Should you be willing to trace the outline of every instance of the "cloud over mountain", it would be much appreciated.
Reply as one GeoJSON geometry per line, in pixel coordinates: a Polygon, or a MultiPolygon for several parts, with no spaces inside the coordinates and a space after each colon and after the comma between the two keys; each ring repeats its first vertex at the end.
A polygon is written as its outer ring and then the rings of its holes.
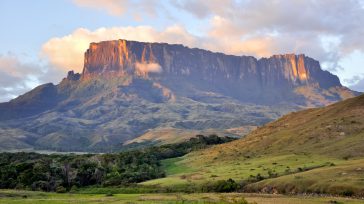
{"type": "Polygon", "coordinates": [[[15,97],[28,91],[32,88],[39,83],[43,83],[51,81],[57,81],[57,80],[61,74],[57,69],[52,69],[52,66],[47,66],[41,65],[37,63],[31,62],[22,62],[19,57],[13,54],[9,53],[5,55],[0,55],[0,102],[9,100],[15,97]]]}
{"type": "Polygon", "coordinates": [[[140,72],[145,73],[158,73],[162,72],[161,66],[157,63],[136,63],[136,67],[140,72]]]}
{"type": "MultiPolygon", "coordinates": [[[[362,38],[364,31],[362,24],[364,20],[364,0],[323,0],[317,1],[295,0],[277,0],[273,1],[263,0],[183,0],[169,1],[147,0],[72,0],[71,5],[82,11],[88,10],[93,15],[97,12],[116,20],[119,24],[111,23],[106,27],[96,26],[92,27],[87,24],[81,24],[89,27],[74,26],[60,35],[42,40],[41,55],[48,65],[33,64],[37,68],[36,72],[42,73],[46,70],[57,72],[58,76],[53,76],[54,82],[62,78],[68,70],[72,69],[78,72],[82,70],[84,53],[90,43],[108,40],[123,39],[150,42],[162,42],[182,44],[192,47],[197,47],[214,51],[237,55],[251,55],[257,57],[266,57],[274,54],[291,53],[304,53],[320,61],[325,69],[336,72],[342,80],[354,77],[357,73],[356,68],[350,68],[351,65],[343,65],[342,61],[353,53],[364,57],[364,42],[362,38]],[[122,18],[127,20],[127,23],[121,21],[122,18]],[[345,72],[350,74],[341,74],[345,72]]],[[[24,84],[28,83],[39,84],[40,80],[36,77],[29,78],[27,74],[16,77],[24,84]]],[[[22,58],[17,58],[19,62],[14,70],[21,69],[25,63],[22,58]]],[[[3,73],[2,81],[9,72],[2,66],[0,72],[3,73]]],[[[6,91],[13,96],[22,91],[6,91]]],[[[16,90],[15,86],[5,88],[9,90],[16,90]]],[[[85,17],[89,22],[89,16],[85,17]]],[[[12,78],[6,77],[6,81],[12,78]]]]}
{"type": "Polygon", "coordinates": [[[187,45],[192,46],[197,44],[197,38],[188,33],[182,26],[175,26],[167,27],[164,31],[159,31],[149,26],[141,26],[133,27],[128,27],[100,28],[94,31],[83,28],[79,28],[69,35],[62,37],[53,38],[44,44],[42,50],[42,55],[46,57],[55,66],[65,71],[72,69],[78,72],[81,72],[83,67],[84,53],[91,42],[96,42],[109,40],[122,39],[151,42],[157,42],[180,43],[182,42],[187,45]]]}
{"type": "MultiPolygon", "coordinates": [[[[82,67],[82,55],[90,42],[96,42],[104,40],[121,39],[175,43],[238,55],[252,55],[258,57],[265,57],[279,53],[307,53],[323,62],[328,69],[334,70],[340,68],[339,62],[344,57],[357,50],[364,52],[362,37],[364,33],[364,29],[361,25],[364,20],[364,10],[359,0],[344,1],[340,0],[306,1],[297,0],[293,1],[268,1],[264,0],[248,1],[244,0],[240,1],[231,0],[215,1],[199,0],[201,1],[180,0],[166,3],[171,7],[190,14],[198,21],[205,21],[209,23],[203,28],[206,32],[202,35],[198,35],[188,32],[187,25],[182,23],[159,30],[151,26],[137,26],[100,28],[93,31],[82,28],[77,29],[69,35],[50,39],[43,47],[43,52],[49,59],[51,63],[64,69],[72,68],[79,71],[82,67]]],[[[143,14],[147,10],[156,13],[161,2],[152,2],[125,0],[74,0],[76,5],[102,9],[113,15],[126,15],[127,10],[133,8],[134,13],[143,14]]]]}

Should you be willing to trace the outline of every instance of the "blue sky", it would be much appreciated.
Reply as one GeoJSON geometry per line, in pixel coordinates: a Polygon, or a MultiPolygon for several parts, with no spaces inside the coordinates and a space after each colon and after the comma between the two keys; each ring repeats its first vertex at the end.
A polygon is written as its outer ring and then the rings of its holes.
{"type": "Polygon", "coordinates": [[[121,38],[144,41],[159,41],[184,44],[193,47],[198,47],[238,55],[252,55],[258,57],[266,57],[274,54],[293,53],[303,53],[320,61],[324,68],[338,75],[342,83],[356,90],[364,91],[364,26],[364,5],[362,0],[323,0],[317,1],[295,0],[278,0],[274,1],[262,0],[104,0],[35,0],[31,1],[17,0],[1,0],[0,5],[0,25],[2,29],[0,41],[0,101],[6,101],[19,95],[42,83],[51,82],[58,83],[69,69],[82,71],[83,53],[89,42],[121,38]]]}

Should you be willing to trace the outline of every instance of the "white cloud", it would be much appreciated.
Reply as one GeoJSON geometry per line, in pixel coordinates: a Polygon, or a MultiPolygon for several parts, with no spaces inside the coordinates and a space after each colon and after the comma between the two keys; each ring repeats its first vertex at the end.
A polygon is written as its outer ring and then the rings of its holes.
{"type": "MultiPolygon", "coordinates": [[[[10,55],[0,56],[0,100],[11,97],[28,89],[31,85],[50,81],[56,82],[63,77],[68,70],[82,71],[84,59],[84,54],[90,43],[108,40],[124,39],[148,42],[162,42],[182,44],[192,47],[197,47],[230,54],[243,55],[252,55],[258,57],[266,57],[273,54],[288,53],[303,53],[321,61],[326,68],[340,74],[341,78],[347,79],[364,72],[356,64],[362,63],[342,63],[343,59],[349,59],[349,56],[356,52],[364,53],[364,29],[362,25],[364,21],[364,0],[322,0],[318,1],[296,0],[253,0],[177,0],[169,1],[147,0],[72,0],[76,6],[100,10],[114,16],[133,16],[134,20],[145,19],[145,24],[166,25],[163,23],[179,20],[175,25],[159,30],[150,26],[134,26],[101,28],[94,30],[83,28],[78,28],[68,35],[51,38],[42,46],[41,56],[47,60],[49,64],[41,65],[37,62],[31,63],[22,62],[18,57],[10,55]],[[198,36],[186,31],[200,25],[202,30],[197,30],[198,36]],[[192,14],[188,18],[184,21],[186,13],[192,14]]],[[[362,83],[358,78],[355,83],[343,82],[357,88],[362,83]]],[[[138,65],[144,69],[149,70],[150,65],[138,65]]]]}
{"type": "Polygon", "coordinates": [[[17,96],[26,92],[33,88],[40,83],[51,82],[58,82],[61,75],[58,71],[45,66],[40,65],[40,63],[30,62],[21,62],[25,59],[19,59],[19,57],[13,54],[8,54],[6,55],[0,55],[0,102],[7,101],[17,96]]]}
{"type": "MultiPolygon", "coordinates": [[[[341,60],[357,50],[364,52],[364,42],[362,38],[364,31],[362,24],[364,20],[364,9],[357,0],[327,0],[315,1],[297,0],[289,1],[277,0],[273,1],[263,0],[198,0],[179,0],[166,2],[175,7],[192,14],[197,21],[209,22],[204,34],[197,36],[188,32],[189,23],[170,26],[160,31],[150,26],[136,26],[101,28],[94,30],[90,30],[83,28],[76,29],[70,35],[52,38],[42,46],[42,55],[49,60],[50,64],[62,70],[63,74],[70,69],[81,72],[84,60],[84,53],[91,42],[121,39],[149,42],[162,42],[182,44],[192,47],[197,47],[230,54],[243,55],[252,55],[258,57],[267,57],[274,54],[291,53],[303,53],[321,61],[325,68],[331,71],[341,69],[341,60]]],[[[134,14],[143,15],[145,13],[158,16],[161,10],[157,8],[163,4],[159,1],[134,0],[74,0],[75,4],[97,9],[102,9],[112,15],[126,15],[130,10],[134,14]]]]}
{"type": "Polygon", "coordinates": [[[358,78],[358,80],[353,84],[348,87],[351,88],[353,90],[361,92],[364,92],[364,77],[360,77],[362,78],[358,78]]]}
{"type": "MultiPolygon", "coordinates": [[[[208,19],[209,23],[208,28],[192,46],[204,48],[229,53],[227,54],[250,55],[260,57],[283,53],[304,53],[319,60],[325,64],[327,69],[334,70],[340,68],[339,61],[356,50],[364,50],[364,42],[362,38],[364,31],[362,24],[364,20],[363,0],[323,0],[317,1],[295,0],[290,1],[284,0],[197,0],[158,1],[138,0],[73,0],[77,5],[106,10],[110,13],[125,15],[129,9],[134,14],[142,15],[146,13],[152,13],[156,16],[167,9],[159,9],[159,7],[174,7],[193,15],[196,21],[208,19]]],[[[193,22],[185,22],[181,23],[188,28],[193,22]]],[[[180,39],[178,43],[186,44],[185,39],[180,39]]],[[[185,31],[188,36],[183,37],[197,38],[185,31]]],[[[134,40],[149,41],[149,39],[136,38],[134,40]]],[[[168,39],[163,41],[169,42],[168,39]]]]}
{"type": "Polygon", "coordinates": [[[199,44],[197,38],[188,33],[183,27],[177,25],[169,27],[162,31],[158,31],[150,26],[124,27],[100,28],[94,31],[92,31],[82,28],[75,30],[72,34],[62,37],[52,38],[43,45],[42,50],[42,56],[46,57],[51,64],[65,71],[70,70],[74,70],[78,72],[82,71],[84,60],[84,53],[92,42],[121,39],[150,42],[182,43],[189,46],[194,46],[199,44]]]}
{"type": "Polygon", "coordinates": [[[342,81],[346,84],[347,84],[350,89],[361,92],[364,92],[364,73],[360,74],[358,74],[352,77],[353,78],[345,79],[342,81]]]}
{"type": "Polygon", "coordinates": [[[161,66],[157,63],[139,63],[137,62],[135,66],[136,66],[136,69],[142,73],[158,73],[162,72],[162,70],[161,66]]]}
{"type": "Polygon", "coordinates": [[[113,15],[117,16],[122,15],[124,14],[129,6],[129,0],[73,0],[74,3],[79,6],[83,7],[87,7],[96,9],[100,10],[104,10],[110,14],[113,15]]]}
{"type": "Polygon", "coordinates": [[[153,0],[73,0],[74,4],[80,7],[92,8],[97,10],[104,11],[113,16],[117,16],[132,15],[134,18],[134,20],[141,20],[145,16],[152,17],[156,17],[158,9],[163,10],[163,12],[167,12],[161,3],[163,1],[153,0]]]}
{"type": "Polygon", "coordinates": [[[252,1],[248,0],[225,0],[213,2],[209,0],[201,0],[197,1],[187,0],[179,0],[175,5],[179,8],[199,18],[210,20],[210,27],[208,37],[222,41],[223,45],[219,45],[228,49],[223,51],[243,54],[252,53],[256,56],[264,56],[274,54],[290,52],[299,53],[305,53],[321,61],[325,61],[333,69],[338,68],[340,59],[357,50],[364,50],[364,42],[361,37],[364,36],[364,28],[361,23],[364,22],[364,8],[360,5],[364,1],[354,0],[323,0],[317,1],[295,0],[290,1],[284,0],[256,0],[252,1]],[[228,45],[231,40],[235,42],[230,50],[228,45]]]}

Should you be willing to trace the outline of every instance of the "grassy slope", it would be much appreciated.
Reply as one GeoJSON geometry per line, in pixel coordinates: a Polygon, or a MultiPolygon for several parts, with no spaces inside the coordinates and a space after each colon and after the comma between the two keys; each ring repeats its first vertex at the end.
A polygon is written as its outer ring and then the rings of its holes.
{"type": "Polygon", "coordinates": [[[40,203],[44,204],[51,203],[63,204],[82,203],[86,204],[91,203],[143,203],[147,204],[156,203],[166,204],[181,203],[192,203],[196,204],[211,203],[228,203],[222,201],[230,201],[235,198],[238,199],[244,198],[250,203],[255,202],[259,204],[274,204],[278,203],[283,204],[318,204],[329,203],[335,201],[338,203],[342,203],[355,204],[364,203],[364,201],[355,199],[330,197],[315,197],[291,196],[256,194],[239,194],[235,193],[225,194],[149,194],[116,194],[112,196],[105,196],[105,194],[65,194],[47,193],[23,191],[4,190],[0,190],[0,203],[9,204],[18,204],[29,203],[36,204],[40,203]]]}
{"type": "Polygon", "coordinates": [[[249,135],[242,139],[229,143],[215,146],[211,148],[189,154],[180,159],[175,161],[175,166],[168,164],[175,169],[180,165],[181,171],[174,171],[165,178],[146,182],[146,184],[172,185],[231,178],[242,180],[258,174],[267,175],[269,171],[283,175],[289,173],[293,175],[267,180],[250,186],[251,189],[262,189],[267,186],[273,185],[277,189],[285,189],[286,186],[291,185],[291,192],[303,192],[302,185],[307,189],[319,192],[333,193],[338,192],[342,193],[351,186],[357,195],[364,195],[364,189],[363,181],[364,173],[359,169],[364,169],[363,165],[364,161],[364,116],[364,95],[323,108],[311,109],[289,114],[274,122],[268,124],[254,131],[249,135]],[[302,173],[293,174],[299,167],[304,168],[316,168],[302,173]],[[329,166],[333,162],[336,166],[329,166]],[[184,170],[187,166],[188,172],[184,170]]]}
{"type": "Polygon", "coordinates": [[[183,142],[197,135],[208,135],[215,134],[223,136],[237,137],[241,137],[247,134],[253,130],[256,126],[245,126],[239,128],[241,129],[239,132],[228,129],[224,130],[218,129],[194,130],[183,129],[171,128],[158,128],[152,129],[140,136],[134,139],[124,142],[125,146],[126,145],[134,143],[153,142],[159,145],[177,143],[183,142]]]}
{"type": "Polygon", "coordinates": [[[144,182],[143,184],[152,185],[158,184],[164,186],[171,186],[179,184],[202,183],[211,180],[219,180],[231,178],[238,180],[243,180],[248,179],[252,176],[259,174],[263,176],[268,176],[269,170],[273,173],[284,174],[288,171],[298,171],[298,168],[314,168],[327,165],[331,162],[341,163],[342,161],[334,159],[330,159],[323,157],[315,157],[304,155],[295,155],[281,155],[269,157],[264,157],[250,158],[240,157],[233,160],[230,158],[224,161],[218,161],[216,160],[211,162],[205,161],[201,161],[198,165],[198,156],[191,158],[191,154],[181,158],[163,161],[167,171],[167,177],[165,178],[144,182]]]}
{"type": "Polygon", "coordinates": [[[353,194],[359,195],[363,195],[364,179],[364,159],[355,159],[333,167],[328,167],[320,168],[305,172],[288,175],[272,179],[268,179],[248,186],[249,190],[258,190],[263,189],[267,192],[272,192],[276,191],[281,192],[315,192],[319,193],[342,194],[349,196],[353,194]]]}

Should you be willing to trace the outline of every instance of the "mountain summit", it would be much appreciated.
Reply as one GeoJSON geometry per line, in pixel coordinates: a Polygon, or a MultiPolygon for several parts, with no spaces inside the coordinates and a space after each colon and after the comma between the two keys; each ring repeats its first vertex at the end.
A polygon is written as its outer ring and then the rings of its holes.
{"type": "Polygon", "coordinates": [[[133,142],[135,138],[142,137],[144,141],[153,142],[166,139],[160,137],[162,132],[174,140],[183,135],[180,131],[187,130],[194,133],[204,131],[222,131],[226,134],[243,134],[255,126],[261,125],[290,111],[306,107],[323,106],[358,94],[342,86],[337,76],[321,69],[319,62],[304,55],[275,55],[269,58],[256,59],[250,56],[235,56],[212,52],[205,50],[163,43],[150,43],[120,40],[91,43],[85,54],[83,72],[79,74],[72,71],[58,85],[44,84],[9,102],[0,104],[0,149],[25,148],[40,148],[44,149],[88,151],[105,149],[117,144],[133,142]]]}

